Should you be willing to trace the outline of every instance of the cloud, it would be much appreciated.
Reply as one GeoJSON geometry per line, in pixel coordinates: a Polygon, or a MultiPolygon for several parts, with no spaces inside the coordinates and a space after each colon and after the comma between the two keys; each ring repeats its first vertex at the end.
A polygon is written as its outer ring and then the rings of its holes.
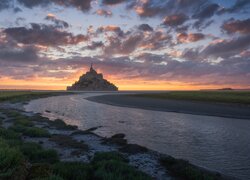
{"type": "Polygon", "coordinates": [[[8,36],[12,38],[18,42],[18,43],[29,44],[36,44],[46,46],[57,46],[70,45],[74,45],[88,40],[88,37],[80,34],[78,35],[74,35],[71,33],[65,31],[61,31],[56,28],[53,26],[46,25],[42,24],[37,24],[33,23],[32,22],[31,27],[22,27],[6,28],[3,32],[8,36]]]}
{"type": "Polygon", "coordinates": [[[72,7],[82,11],[86,11],[90,10],[91,6],[91,4],[92,0],[59,0],[17,0],[19,3],[28,8],[31,8],[39,6],[45,7],[51,5],[53,3],[60,6],[68,7],[72,7]]]}
{"type": "Polygon", "coordinates": [[[159,55],[151,53],[143,53],[135,57],[135,59],[141,60],[145,63],[161,63],[166,61],[166,56],[164,55],[159,55]]]}
{"type": "Polygon", "coordinates": [[[142,31],[153,31],[153,29],[150,25],[146,24],[142,24],[138,26],[138,29],[142,31]]]}
{"type": "Polygon", "coordinates": [[[102,3],[106,5],[115,5],[126,2],[126,0],[103,0],[102,3]]]}
{"type": "Polygon", "coordinates": [[[124,33],[119,26],[113,25],[108,25],[106,26],[101,26],[97,29],[96,33],[102,33],[109,32],[113,32],[120,36],[123,36],[124,34],[124,33]]]}
{"type": "Polygon", "coordinates": [[[235,13],[240,11],[249,10],[250,6],[250,1],[248,0],[237,0],[233,6],[229,8],[222,8],[218,13],[218,14],[229,13],[235,13]]]}
{"type": "Polygon", "coordinates": [[[213,4],[208,4],[200,9],[197,14],[196,12],[192,17],[193,19],[197,19],[197,20],[193,25],[194,28],[198,29],[205,28],[210,25],[213,21],[214,20],[210,20],[207,22],[208,18],[209,19],[218,12],[218,11],[220,7],[218,4],[212,3],[213,4]]]}
{"type": "Polygon", "coordinates": [[[35,47],[31,45],[21,45],[15,42],[11,39],[3,35],[5,34],[1,31],[0,32],[0,62],[3,63],[17,63],[19,62],[24,63],[28,63],[35,62],[39,59],[38,54],[38,49],[35,47]]]}
{"type": "Polygon", "coordinates": [[[111,11],[106,10],[102,9],[97,9],[99,10],[96,10],[95,14],[97,14],[101,16],[110,17],[113,15],[111,11]]]}
{"type": "Polygon", "coordinates": [[[216,13],[220,6],[218,4],[212,3],[214,4],[209,4],[203,8],[197,13],[193,15],[193,18],[197,19],[201,19],[203,20],[211,17],[216,13]]]}
{"type": "Polygon", "coordinates": [[[250,35],[245,35],[247,36],[241,36],[237,38],[234,38],[230,40],[224,40],[213,43],[209,45],[202,51],[200,55],[202,56],[209,57],[209,56],[214,57],[218,57],[227,58],[231,56],[237,55],[244,50],[250,47],[250,35]]]}
{"type": "Polygon", "coordinates": [[[121,40],[120,38],[112,36],[108,38],[109,44],[104,47],[103,50],[104,54],[109,56],[110,55],[121,54],[126,55],[131,53],[135,51],[139,44],[142,40],[143,39],[143,35],[141,34],[134,34],[130,36],[128,36],[125,40],[121,40]]]}
{"type": "Polygon", "coordinates": [[[83,49],[93,50],[97,50],[96,49],[104,47],[104,43],[101,41],[97,41],[99,42],[90,42],[92,43],[83,49]]]}
{"type": "Polygon", "coordinates": [[[177,36],[177,41],[182,43],[186,43],[199,41],[204,39],[205,37],[205,35],[201,33],[189,33],[191,34],[183,33],[179,33],[177,36]]]}
{"type": "Polygon", "coordinates": [[[103,49],[105,55],[109,55],[108,56],[117,54],[128,55],[136,51],[143,50],[159,50],[167,46],[167,45],[172,43],[172,37],[166,33],[162,31],[156,30],[158,31],[147,31],[147,34],[143,31],[138,30],[138,29],[139,28],[131,29],[128,34],[127,31],[122,38],[118,36],[108,36],[107,39],[107,43],[103,49]]]}
{"type": "Polygon", "coordinates": [[[9,0],[1,0],[0,3],[0,10],[5,9],[9,7],[9,0]]]}
{"type": "Polygon", "coordinates": [[[69,26],[69,24],[65,21],[59,19],[53,14],[49,14],[45,17],[45,21],[46,20],[54,22],[57,28],[68,28],[69,26]]]}
{"type": "Polygon", "coordinates": [[[47,0],[38,0],[40,1],[36,0],[17,0],[18,2],[26,7],[31,8],[38,6],[47,6],[53,1],[47,0]]]}
{"type": "Polygon", "coordinates": [[[232,34],[230,33],[235,33],[237,32],[243,34],[249,34],[250,32],[250,17],[249,19],[241,20],[235,20],[233,19],[226,22],[222,25],[222,29],[226,31],[227,33],[232,34]]]}
{"type": "Polygon", "coordinates": [[[31,47],[25,47],[23,48],[17,48],[13,49],[9,48],[7,49],[1,49],[0,52],[0,61],[22,62],[32,62],[37,60],[38,59],[37,50],[35,48],[31,47]]]}
{"type": "Polygon", "coordinates": [[[164,32],[160,31],[154,31],[149,34],[148,34],[143,38],[142,42],[141,42],[139,47],[145,50],[160,50],[168,45],[172,46],[172,36],[164,32]]]}
{"type": "Polygon", "coordinates": [[[164,25],[173,27],[181,25],[186,21],[188,20],[188,17],[186,15],[182,14],[175,14],[167,16],[166,16],[163,21],[163,23],[164,25]]]}
{"type": "Polygon", "coordinates": [[[204,0],[168,0],[164,1],[160,0],[141,0],[136,2],[132,3],[131,3],[129,7],[135,9],[136,13],[141,17],[145,17],[162,16],[168,16],[172,14],[180,14],[184,12],[187,13],[191,13],[197,11],[200,7],[206,3],[208,2],[204,0]]]}

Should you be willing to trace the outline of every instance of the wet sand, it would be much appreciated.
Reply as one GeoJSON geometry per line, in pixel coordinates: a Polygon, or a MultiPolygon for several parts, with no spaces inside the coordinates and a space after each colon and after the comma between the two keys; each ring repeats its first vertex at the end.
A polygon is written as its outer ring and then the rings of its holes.
{"type": "Polygon", "coordinates": [[[114,95],[104,95],[85,98],[88,100],[100,103],[117,106],[136,108],[151,110],[169,112],[173,112],[191,114],[199,115],[214,116],[232,118],[242,119],[246,119],[250,120],[250,106],[235,104],[212,103],[208,102],[200,102],[190,101],[174,100],[158,99],[152,98],[138,97],[126,95],[112,94],[114,95]]]}

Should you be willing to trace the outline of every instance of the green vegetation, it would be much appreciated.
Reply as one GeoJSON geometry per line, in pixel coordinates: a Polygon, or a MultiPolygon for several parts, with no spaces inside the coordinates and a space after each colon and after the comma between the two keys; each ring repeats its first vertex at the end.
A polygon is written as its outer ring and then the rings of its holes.
{"type": "Polygon", "coordinates": [[[250,91],[173,91],[169,92],[162,93],[146,94],[141,94],[129,95],[132,96],[141,97],[154,98],[165,99],[182,100],[201,101],[211,102],[226,103],[230,103],[245,104],[249,105],[250,103],[250,91]]]}
{"type": "Polygon", "coordinates": [[[90,163],[72,162],[59,162],[50,164],[48,163],[39,163],[33,164],[29,171],[28,179],[43,180],[90,180],[94,179],[107,180],[124,180],[128,179],[135,180],[143,180],[152,179],[152,178],[130,166],[126,163],[129,161],[120,154],[116,152],[108,152],[104,153],[99,153],[95,154],[94,158],[90,163]]]}
{"type": "Polygon", "coordinates": [[[47,92],[39,91],[0,91],[0,102],[3,101],[18,102],[23,102],[28,101],[33,99],[46,97],[59,95],[70,94],[72,93],[68,92],[56,92],[51,91],[47,92]]]}
{"type": "Polygon", "coordinates": [[[0,179],[24,179],[26,175],[26,171],[25,160],[22,154],[17,148],[13,148],[9,147],[7,143],[2,139],[0,139],[0,179]]]}
{"type": "Polygon", "coordinates": [[[26,136],[33,137],[50,137],[50,133],[45,129],[40,128],[36,127],[29,127],[21,125],[14,125],[10,127],[11,130],[21,133],[26,136]]]}
{"type": "Polygon", "coordinates": [[[88,150],[88,146],[82,142],[79,142],[75,140],[71,137],[66,135],[55,135],[50,138],[50,141],[54,141],[55,142],[59,145],[63,147],[69,147],[82,150],[82,151],[86,151],[88,150]]]}
{"type": "Polygon", "coordinates": [[[128,162],[128,159],[126,158],[121,154],[117,152],[101,152],[103,153],[98,152],[98,154],[97,152],[92,160],[92,163],[95,163],[103,161],[107,161],[111,160],[123,162],[128,162]]]}
{"type": "Polygon", "coordinates": [[[8,130],[3,128],[0,128],[0,138],[7,139],[7,140],[16,139],[21,139],[21,135],[18,133],[12,130],[8,130]]]}
{"type": "Polygon", "coordinates": [[[59,129],[72,130],[76,130],[77,128],[77,126],[69,125],[67,125],[64,121],[60,119],[55,119],[57,120],[51,121],[49,123],[50,125],[55,127],[59,129]]]}
{"type": "Polygon", "coordinates": [[[96,154],[92,162],[93,169],[95,170],[93,176],[94,174],[94,179],[114,180],[125,180],[129,179],[142,180],[153,179],[144,173],[137,170],[133,167],[129,166],[126,162],[127,160],[117,153],[111,152],[107,153],[102,153],[96,154]]]}
{"type": "Polygon", "coordinates": [[[20,148],[21,151],[28,160],[32,163],[55,163],[59,161],[59,157],[56,151],[51,149],[43,149],[40,144],[29,142],[25,142],[27,143],[23,143],[20,148]]]}
{"type": "Polygon", "coordinates": [[[203,169],[197,167],[191,164],[187,161],[180,159],[176,159],[172,157],[168,156],[169,157],[164,157],[160,159],[161,163],[168,171],[172,173],[172,175],[176,176],[176,177],[188,180],[215,180],[222,179],[220,174],[217,174],[209,172],[203,169]]]}
{"type": "Polygon", "coordinates": [[[86,180],[91,179],[91,166],[88,164],[77,162],[62,162],[55,164],[52,168],[54,173],[58,175],[64,179],[71,180],[86,180]]]}
{"type": "Polygon", "coordinates": [[[14,121],[14,125],[18,125],[23,126],[30,127],[34,126],[33,122],[27,119],[17,119],[14,121]]]}

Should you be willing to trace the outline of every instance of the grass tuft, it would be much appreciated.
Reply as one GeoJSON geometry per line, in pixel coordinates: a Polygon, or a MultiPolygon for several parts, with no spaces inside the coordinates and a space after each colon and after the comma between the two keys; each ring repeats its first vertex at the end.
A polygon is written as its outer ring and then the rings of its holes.
{"type": "Polygon", "coordinates": [[[92,161],[92,163],[98,163],[96,162],[106,161],[113,160],[123,162],[128,162],[128,159],[126,158],[121,154],[117,152],[97,152],[93,158],[92,161]]]}
{"type": "Polygon", "coordinates": [[[148,180],[153,179],[144,173],[137,170],[133,167],[132,167],[127,164],[126,163],[114,160],[110,160],[108,161],[101,161],[94,164],[94,168],[95,170],[94,175],[94,179],[98,179],[117,180],[128,180],[126,179],[135,180],[148,180]]]}
{"type": "Polygon", "coordinates": [[[56,151],[51,149],[43,149],[42,146],[36,143],[28,142],[26,142],[20,147],[21,151],[28,159],[31,163],[55,163],[59,161],[59,157],[56,151]]]}
{"type": "Polygon", "coordinates": [[[55,163],[57,164],[53,165],[53,173],[54,173],[67,180],[90,180],[91,178],[91,167],[87,164],[82,163],[78,162],[61,162],[59,163],[55,163]]]}
{"type": "Polygon", "coordinates": [[[31,137],[50,137],[50,133],[45,129],[40,128],[36,127],[28,127],[21,125],[14,125],[10,127],[10,129],[23,134],[24,135],[31,137]]]}
{"type": "Polygon", "coordinates": [[[9,147],[7,143],[2,139],[0,139],[0,179],[21,179],[19,180],[25,179],[25,178],[27,174],[24,157],[23,156],[21,152],[16,148],[13,148],[9,147]]]}
{"type": "Polygon", "coordinates": [[[77,149],[80,149],[84,151],[88,151],[88,149],[89,149],[87,145],[82,142],[79,142],[75,140],[71,137],[66,135],[55,135],[51,137],[50,140],[51,141],[55,142],[59,145],[63,147],[69,147],[77,149]]]}

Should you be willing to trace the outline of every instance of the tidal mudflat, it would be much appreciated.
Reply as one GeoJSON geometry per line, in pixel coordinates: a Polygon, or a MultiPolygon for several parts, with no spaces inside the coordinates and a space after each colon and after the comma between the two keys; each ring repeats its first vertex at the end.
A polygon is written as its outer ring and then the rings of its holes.
{"type": "Polygon", "coordinates": [[[132,108],[114,106],[92,102],[85,99],[99,94],[86,94],[84,95],[62,96],[35,100],[26,106],[26,110],[40,113],[52,119],[61,118],[68,124],[76,125],[81,129],[85,130],[94,127],[101,126],[93,132],[102,137],[110,137],[115,134],[120,133],[124,133],[129,144],[138,144],[161,153],[171,155],[177,158],[181,158],[186,159],[199,166],[212,170],[218,171],[224,174],[242,179],[247,179],[250,174],[249,154],[250,146],[249,138],[250,121],[241,119],[206,116],[167,112],[154,111],[132,108]]]}

